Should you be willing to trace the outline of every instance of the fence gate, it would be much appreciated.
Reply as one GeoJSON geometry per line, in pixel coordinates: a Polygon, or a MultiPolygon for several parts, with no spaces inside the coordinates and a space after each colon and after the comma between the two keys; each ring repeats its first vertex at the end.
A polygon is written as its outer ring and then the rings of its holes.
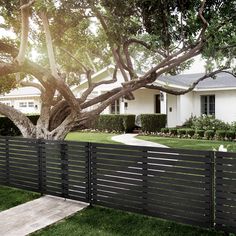
{"type": "Polygon", "coordinates": [[[44,141],[44,143],[41,143],[42,147],[41,152],[41,161],[42,184],[41,189],[42,193],[50,194],[56,196],[87,202],[90,200],[88,195],[89,191],[89,151],[88,153],[89,143],[76,142],[48,141],[44,141]]]}

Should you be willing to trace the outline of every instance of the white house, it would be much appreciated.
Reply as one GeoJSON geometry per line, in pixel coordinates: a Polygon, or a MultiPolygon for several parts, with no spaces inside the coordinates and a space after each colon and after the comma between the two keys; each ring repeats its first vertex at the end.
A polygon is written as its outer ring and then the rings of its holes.
{"type": "MultiPolygon", "coordinates": [[[[212,78],[208,78],[202,81],[197,85],[193,91],[188,93],[184,95],[177,96],[168,94],[165,96],[166,112],[168,119],[168,127],[173,127],[181,125],[189,118],[192,116],[199,116],[203,114],[214,115],[218,119],[231,123],[231,122],[236,121],[236,78],[230,74],[221,72],[223,73],[218,74],[215,79],[212,78]]],[[[190,87],[193,82],[194,82],[205,74],[190,74],[171,76],[161,77],[158,81],[158,83],[164,85],[169,88],[175,89],[184,90],[190,87]]]]}
{"type": "MultiPolygon", "coordinates": [[[[138,90],[134,92],[135,100],[128,100],[121,98],[116,101],[104,110],[102,114],[133,114],[138,115],[144,113],[158,113],[167,114],[167,127],[173,127],[182,125],[186,120],[192,116],[199,116],[203,114],[215,115],[215,117],[229,123],[236,120],[236,78],[227,73],[221,73],[216,76],[216,79],[208,78],[198,84],[193,91],[183,95],[177,96],[164,93],[157,90],[153,90],[144,88],[138,90]]],[[[31,87],[26,88],[18,88],[5,95],[0,95],[0,102],[1,102],[20,110],[25,113],[32,114],[38,114],[41,108],[40,95],[40,91],[31,87]]],[[[164,76],[159,78],[155,84],[161,85],[176,90],[185,90],[194,82],[204,74],[187,74],[172,76],[164,76]]],[[[123,81],[122,75],[118,71],[117,78],[117,82],[112,84],[102,85],[96,88],[89,97],[89,99],[102,94],[116,87],[120,86],[123,81]]],[[[109,80],[112,78],[114,67],[109,66],[91,76],[94,83],[102,80],[109,80]]],[[[87,88],[88,84],[86,79],[81,81],[80,86],[74,86],[72,89],[73,93],[79,98],[83,92],[87,88]]]]}
{"type": "MultiPolygon", "coordinates": [[[[178,96],[164,93],[157,90],[154,90],[142,88],[134,92],[135,100],[128,101],[122,98],[116,101],[104,110],[103,114],[133,114],[138,115],[142,113],[158,113],[167,114],[167,127],[173,127],[182,125],[186,120],[192,116],[199,116],[202,114],[213,115],[217,118],[226,122],[231,122],[236,121],[236,78],[230,74],[222,72],[215,77],[217,78],[208,78],[200,82],[193,91],[186,94],[178,96]]],[[[155,84],[161,85],[174,90],[186,90],[197,80],[205,74],[200,73],[194,74],[187,74],[172,76],[164,76],[159,78],[155,84]]],[[[121,74],[118,73],[116,84],[103,85],[96,88],[89,98],[91,98],[106,92],[121,84],[123,82],[121,74]]],[[[96,81],[112,79],[114,67],[108,67],[93,75],[92,79],[96,81]]],[[[72,91],[79,97],[88,85],[86,80],[84,80],[81,84],[72,91]]]]}
{"type": "MultiPolygon", "coordinates": [[[[165,94],[161,94],[160,91],[147,89],[145,88],[141,88],[133,93],[135,97],[135,100],[127,100],[123,98],[116,101],[111,105],[104,110],[102,114],[133,114],[138,115],[142,113],[166,113],[166,105],[163,100],[161,103],[161,97],[166,96],[165,94]]],[[[90,96],[90,98],[100,95],[106,92],[111,90],[116,87],[120,86],[124,81],[122,75],[118,71],[117,76],[117,82],[110,84],[102,85],[96,88],[90,96]]],[[[98,72],[92,76],[92,80],[95,82],[102,80],[109,80],[112,78],[114,67],[110,66],[98,72]]],[[[81,84],[73,89],[73,93],[78,97],[80,97],[84,90],[88,87],[88,83],[86,79],[80,83],[81,84]]]]}
{"type": "Polygon", "coordinates": [[[40,91],[37,89],[33,87],[21,87],[23,88],[18,88],[13,90],[9,93],[8,94],[0,95],[0,102],[15,108],[20,111],[27,114],[39,114],[41,108],[40,91]]]}

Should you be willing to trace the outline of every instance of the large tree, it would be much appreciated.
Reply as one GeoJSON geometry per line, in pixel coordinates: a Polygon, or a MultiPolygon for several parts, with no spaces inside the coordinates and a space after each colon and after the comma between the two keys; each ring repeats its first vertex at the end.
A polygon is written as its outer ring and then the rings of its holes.
{"type": "Polygon", "coordinates": [[[26,0],[14,1],[0,0],[0,27],[13,32],[15,37],[0,36],[0,92],[4,92],[15,86],[33,86],[41,91],[42,108],[38,122],[34,126],[25,115],[11,107],[0,103],[0,114],[9,117],[17,126],[25,137],[52,139],[63,139],[72,128],[85,126],[115,100],[123,96],[129,99],[134,99],[132,92],[143,87],[165,91],[174,94],[183,94],[194,88],[198,82],[210,76],[212,77],[218,73],[230,67],[230,63],[235,55],[236,37],[235,33],[236,5],[234,0],[122,0],[118,1],[110,0],[82,0],[78,1],[70,0],[26,0]],[[198,55],[202,55],[210,62],[215,61],[218,68],[214,71],[210,70],[186,91],[175,91],[153,84],[161,75],[177,73],[188,66],[192,58],[198,55]],[[104,84],[115,83],[118,70],[122,74],[124,81],[121,85],[106,93],[89,100],[89,96],[95,88],[104,84]],[[91,75],[96,71],[110,64],[115,64],[114,75],[108,80],[95,83],[91,80],[91,75]],[[88,87],[83,93],[80,98],[76,98],[70,89],[71,84],[79,84],[79,80],[82,76],[86,76],[88,83],[88,87]],[[33,61],[30,56],[33,49],[38,51],[39,57],[33,61]]]}

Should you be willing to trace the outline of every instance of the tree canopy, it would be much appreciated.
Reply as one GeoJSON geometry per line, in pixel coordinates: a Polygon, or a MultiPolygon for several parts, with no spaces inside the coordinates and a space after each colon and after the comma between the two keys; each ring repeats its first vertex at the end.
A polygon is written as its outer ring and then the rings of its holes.
{"type": "Polygon", "coordinates": [[[0,36],[0,92],[4,92],[15,86],[34,86],[41,91],[42,108],[40,119],[35,127],[23,114],[13,108],[0,103],[0,113],[12,119],[26,137],[41,137],[51,139],[62,139],[75,126],[82,127],[94,117],[99,114],[117,98],[124,96],[128,99],[134,99],[132,92],[142,87],[162,90],[174,94],[181,94],[189,91],[194,88],[195,84],[187,91],[173,91],[152,84],[160,75],[179,73],[191,64],[193,57],[201,55],[208,60],[208,72],[197,83],[206,78],[227,69],[233,70],[232,64],[236,54],[236,23],[236,2],[232,0],[124,0],[117,1],[109,0],[83,0],[79,1],[67,0],[26,0],[14,1],[0,0],[0,32],[13,31],[13,37],[8,37],[3,32],[0,36]],[[124,81],[120,86],[109,92],[89,101],[88,97],[95,88],[101,85],[115,82],[118,69],[122,74],[124,81]],[[91,74],[111,64],[115,66],[114,74],[111,80],[94,83],[91,79],[91,74]],[[79,84],[82,77],[86,77],[88,81],[88,87],[80,98],[76,98],[69,88],[73,84],[79,84]],[[37,53],[37,58],[32,56],[32,51],[37,53]],[[90,106],[92,107],[89,112],[85,109],[90,106]]]}

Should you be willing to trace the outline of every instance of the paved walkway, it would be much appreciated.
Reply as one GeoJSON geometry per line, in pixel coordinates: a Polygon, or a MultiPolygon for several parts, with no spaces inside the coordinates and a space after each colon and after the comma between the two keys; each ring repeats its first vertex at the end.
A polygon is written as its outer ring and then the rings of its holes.
{"type": "Polygon", "coordinates": [[[12,208],[1,212],[0,215],[0,236],[22,236],[27,235],[45,227],[73,214],[81,210],[87,206],[87,204],[81,202],[69,200],[63,200],[65,199],[49,196],[44,196],[40,198],[12,208]]]}
{"type": "Polygon", "coordinates": [[[168,148],[167,146],[157,143],[152,142],[139,139],[135,138],[138,134],[123,134],[121,135],[113,136],[111,139],[114,141],[126,144],[127,145],[145,146],[158,147],[168,148]]]}

